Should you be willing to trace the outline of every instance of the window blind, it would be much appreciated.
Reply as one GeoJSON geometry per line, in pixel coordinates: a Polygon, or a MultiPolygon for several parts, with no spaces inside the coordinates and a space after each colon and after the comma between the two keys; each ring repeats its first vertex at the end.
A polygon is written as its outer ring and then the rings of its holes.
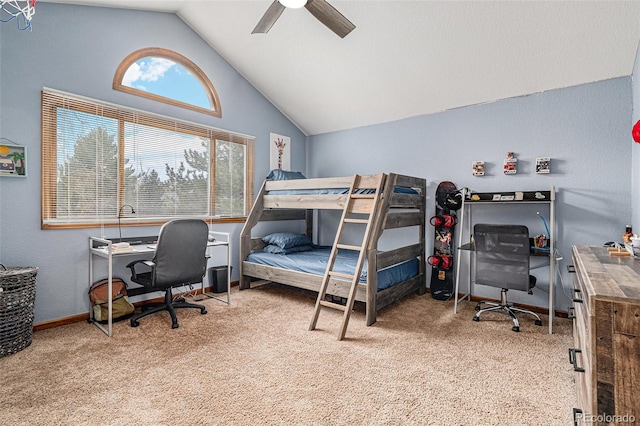
{"type": "Polygon", "coordinates": [[[253,137],[191,123],[48,89],[42,90],[42,150],[43,154],[42,185],[43,226],[48,227],[116,222],[126,206],[131,206],[136,215],[127,214],[124,220],[142,222],[159,221],[183,216],[209,218],[246,215],[251,198],[252,176],[249,166],[252,162],[253,137]]]}

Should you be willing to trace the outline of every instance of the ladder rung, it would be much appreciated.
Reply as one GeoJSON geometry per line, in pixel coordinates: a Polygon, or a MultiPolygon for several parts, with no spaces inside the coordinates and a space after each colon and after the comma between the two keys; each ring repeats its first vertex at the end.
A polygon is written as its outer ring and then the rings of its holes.
{"type": "Polygon", "coordinates": [[[320,303],[320,305],[331,308],[339,310],[344,311],[346,310],[346,306],[332,302],[323,300],[321,300],[320,303]]]}
{"type": "Polygon", "coordinates": [[[350,245],[342,244],[337,244],[337,248],[342,249],[344,249],[356,251],[361,251],[363,247],[350,245]]]}
{"type": "Polygon", "coordinates": [[[360,285],[357,278],[360,274],[365,260],[363,255],[369,243],[373,227],[371,225],[375,215],[375,211],[382,199],[381,191],[384,180],[384,174],[375,176],[376,187],[375,194],[357,194],[353,192],[362,184],[361,176],[355,174],[353,178],[349,192],[349,201],[344,205],[342,216],[331,253],[330,265],[333,265],[339,249],[344,249],[359,252],[358,262],[352,275],[332,271],[329,266],[325,272],[318,296],[309,330],[314,330],[322,307],[327,307],[339,310],[344,312],[342,321],[338,335],[338,340],[343,340],[353,307],[357,291],[360,285]],[[337,281],[346,280],[352,280],[346,304],[338,304],[324,299],[332,278],[338,278],[337,281]],[[345,223],[367,224],[361,246],[352,245],[339,243],[345,223]]]}
{"type": "Polygon", "coordinates": [[[343,273],[331,271],[329,271],[329,274],[332,276],[339,277],[347,279],[353,279],[353,275],[351,275],[343,273]]]}
{"type": "Polygon", "coordinates": [[[358,223],[365,224],[369,223],[369,220],[365,219],[357,219],[351,218],[347,218],[343,221],[349,223],[358,223]]]}

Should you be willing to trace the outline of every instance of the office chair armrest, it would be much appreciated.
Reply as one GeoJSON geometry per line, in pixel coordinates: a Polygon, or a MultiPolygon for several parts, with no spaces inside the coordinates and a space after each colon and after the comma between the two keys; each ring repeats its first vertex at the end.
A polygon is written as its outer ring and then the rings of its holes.
{"type": "Polygon", "coordinates": [[[155,268],[155,263],[149,260],[134,260],[125,266],[131,270],[132,280],[135,280],[137,277],[137,275],[135,267],[136,265],[141,264],[145,265],[151,269],[155,268]]]}

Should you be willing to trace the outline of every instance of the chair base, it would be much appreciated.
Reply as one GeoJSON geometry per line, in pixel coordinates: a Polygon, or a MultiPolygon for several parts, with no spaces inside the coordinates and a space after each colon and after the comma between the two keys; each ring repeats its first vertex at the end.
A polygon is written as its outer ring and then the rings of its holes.
{"type": "Polygon", "coordinates": [[[197,304],[188,303],[183,300],[185,299],[179,299],[179,301],[173,301],[172,296],[171,287],[165,291],[164,303],[160,303],[148,309],[143,309],[141,313],[131,318],[130,323],[131,327],[137,327],[139,324],[139,320],[144,317],[162,311],[168,311],[172,321],[172,329],[178,328],[179,326],[175,311],[178,308],[195,308],[200,310],[203,315],[207,313],[205,306],[197,304]]]}
{"type": "Polygon", "coordinates": [[[513,324],[512,331],[516,332],[520,332],[520,327],[516,312],[528,314],[533,316],[536,318],[535,325],[542,326],[542,319],[534,312],[529,310],[516,307],[506,301],[506,297],[507,289],[502,289],[501,294],[501,299],[499,303],[487,301],[480,301],[476,306],[476,313],[472,319],[476,322],[480,320],[480,315],[485,312],[494,311],[501,311],[511,317],[513,324]],[[490,307],[482,309],[482,304],[489,305],[490,307]]]}

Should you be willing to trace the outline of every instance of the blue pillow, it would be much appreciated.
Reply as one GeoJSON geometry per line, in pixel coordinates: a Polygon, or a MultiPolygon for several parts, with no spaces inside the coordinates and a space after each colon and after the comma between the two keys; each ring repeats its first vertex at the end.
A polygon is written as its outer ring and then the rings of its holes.
{"type": "Polygon", "coordinates": [[[310,245],[302,245],[288,248],[284,249],[276,245],[268,245],[262,250],[265,252],[275,254],[282,254],[284,255],[293,253],[302,252],[313,250],[313,247],[310,245]]]}
{"type": "Polygon", "coordinates": [[[409,187],[405,187],[397,186],[393,188],[395,193],[414,194],[419,194],[417,193],[419,192],[414,189],[409,187]]]}
{"type": "Polygon", "coordinates": [[[283,180],[307,179],[301,172],[293,171],[286,171],[279,169],[273,169],[269,174],[266,179],[267,180],[278,181],[283,180]]]}
{"type": "Polygon", "coordinates": [[[262,238],[267,245],[275,245],[283,249],[287,249],[293,247],[305,245],[312,245],[312,242],[310,238],[303,234],[287,232],[280,232],[276,233],[273,233],[262,238]]]}

